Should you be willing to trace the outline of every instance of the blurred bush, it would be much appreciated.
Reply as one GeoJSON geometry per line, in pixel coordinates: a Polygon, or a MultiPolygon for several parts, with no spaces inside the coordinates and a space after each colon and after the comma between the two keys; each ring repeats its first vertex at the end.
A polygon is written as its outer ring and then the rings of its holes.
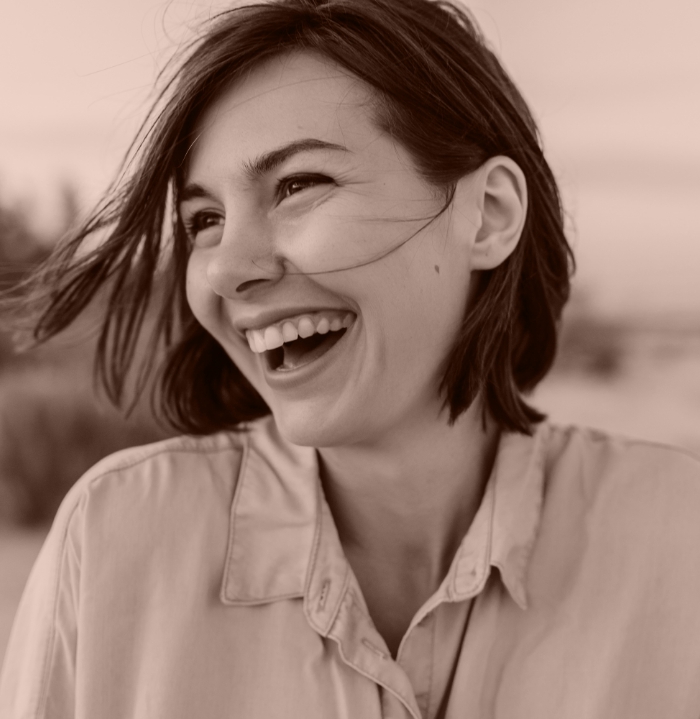
{"type": "Polygon", "coordinates": [[[0,517],[15,523],[32,525],[50,521],[67,490],[87,469],[103,457],[119,449],[160,439],[163,435],[143,407],[128,418],[96,397],[89,382],[84,382],[58,365],[40,365],[20,369],[0,375],[0,517]]]}
{"type": "MultiPolygon", "coordinates": [[[[72,484],[95,462],[118,449],[157,440],[167,433],[156,424],[145,401],[140,402],[128,419],[95,392],[92,383],[92,362],[95,340],[89,326],[98,324],[99,307],[93,307],[69,338],[59,338],[33,351],[17,355],[13,350],[9,327],[0,333],[0,521],[30,525],[50,522],[61,500],[72,484]]],[[[63,221],[53,236],[42,236],[32,228],[30,207],[19,205],[9,206],[0,202],[0,289],[9,290],[50,252],[50,248],[75,221],[79,209],[75,194],[70,187],[64,187],[62,193],[64,208],[63,221]]]]}
{"type": "Polygon", "coordinates": [[[618,376],[622,371],[627,347],[626,328],[617,323],[594,316],[594,315],[573,315],[564,323],[560,336],[558,357],[556,366],[558,370],[588,374],[603,379],[611,379],[618,376]]]}
{"type": "Polygon", "coordinates": [[[630,345],[630,335],[632,328],[629,324],[617,319],[604,317],[591,309],[587,295],[579,291],[574,293],[564,312],[563,322],[560,331],[555,371],[588,375],[600,380],[610,380],[616,378],[623,372],[630,345]]]}

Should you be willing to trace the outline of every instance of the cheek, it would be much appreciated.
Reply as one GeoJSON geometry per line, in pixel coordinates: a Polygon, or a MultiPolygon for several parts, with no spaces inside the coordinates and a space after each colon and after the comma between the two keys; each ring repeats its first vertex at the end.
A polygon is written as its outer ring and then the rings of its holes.
{"type": "Polygon", "coordinates": [[[444,362],[454,345],[465,316],[470,286],[468,267],[458,267],[458,258],[426,252],[412,256],[410,268],[412,275],[404,287],[396,289],[385,303],[385,307],[390,307],[391,317],[383,323],[391,328],[392,348],[406,372],[412,375],[414,380],[441,375],[444,362]],[[440,271],[434,270],[437,265],[440,271]]]}
{"type": "Polygon", "coordinates": [[[206,262],[199,254],[193,253],[188,262],[186,276],[186,295],[188,304],[195,317],[203,327],[216,337],[216,320],[219,304],[218,297],[209,284],[206,274],[206,262]]]}
{"type": "Polygon", "coordinates": [[[309,214],[306,218],[295,220],[284,218],[276,229],[278,251],[297,272],[312,275],[337,272],[365,266],[380,260],[409,240],[421,227],[421,222],[406,219],[409,215],[400,208],[392,208],[398,217],[386,218],[370,200],[359,192],[309,214]]]}

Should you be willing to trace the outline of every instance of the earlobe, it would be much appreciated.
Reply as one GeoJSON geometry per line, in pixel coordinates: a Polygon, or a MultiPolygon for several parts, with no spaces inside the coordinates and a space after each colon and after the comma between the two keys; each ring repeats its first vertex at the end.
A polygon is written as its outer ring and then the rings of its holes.
{"type": "Polygon", "coordinates": [[[504,156],[498,156],[490,159],[477,171],[478,177],[475,189],[481,215],[481,222],[472,247],[472,266],[474,270],[488,270],[497,267],[514,251],[521,237],[527,211],[527,186],[523,172],[513,160],[504,156]]]}

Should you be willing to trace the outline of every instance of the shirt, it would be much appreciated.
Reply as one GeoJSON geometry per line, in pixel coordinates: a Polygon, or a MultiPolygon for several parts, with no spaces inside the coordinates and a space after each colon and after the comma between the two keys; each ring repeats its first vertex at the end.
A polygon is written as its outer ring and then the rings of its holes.
{"type": "Polygon", "coordinates": [[[394,660],[371,622],[359,587],[345,557],[320,483],[316,451],[284,442],[269,418],[242,432],[172,440],[115,454],[89,471],[67,494],[29,579],[12,631],[0,687],[0,716],[4,719],[380,719],[458,719],[698,719],[700,715],[700,461],[680,451],[613,437],[595,431],[539,424],[533,436],[503,433],[482,502],[437,593],[416,613],[394,660]]]}

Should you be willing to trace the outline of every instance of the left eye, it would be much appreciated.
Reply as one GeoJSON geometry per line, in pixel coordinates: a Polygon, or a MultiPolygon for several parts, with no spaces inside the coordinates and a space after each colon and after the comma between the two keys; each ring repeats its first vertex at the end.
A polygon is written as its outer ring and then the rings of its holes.
{"type": "Polygon", "coordinates": [[[332,182],[330,178],[320,175],[306,175],[302,176],[295,176],[281,180],[278,184],[278,194],[281,199],[285,199],[302,191],[310,188],[319,184],[327,184],[332,182]]]}

